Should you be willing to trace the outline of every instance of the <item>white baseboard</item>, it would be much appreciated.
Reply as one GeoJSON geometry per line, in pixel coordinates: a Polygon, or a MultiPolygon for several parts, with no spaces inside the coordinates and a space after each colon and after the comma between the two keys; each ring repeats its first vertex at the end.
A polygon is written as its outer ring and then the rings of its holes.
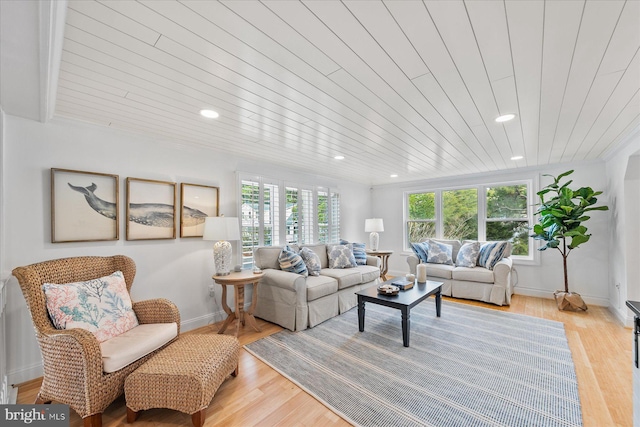
{"type": "Polygon", "coordinates": [[[43,366],[42,361],[23,368],[16,370],[8,372],[7,375],[8,381],[10,385],[18,384],[38,378],[43,376],[43,366]]]}
{"type": "MultiPolygon", "coordinates": [[[[514,293],[518,295],[531,296],[541,298],[549,299],[553,299],[553,293],[552,291],[516,286],[514,289],[514,293]]],[[[583,299],[587,305],[592,305],[604,307],[609,307],[610,305],[608,298],[595,297],[582,294],[581,295],[583,299]]]]}

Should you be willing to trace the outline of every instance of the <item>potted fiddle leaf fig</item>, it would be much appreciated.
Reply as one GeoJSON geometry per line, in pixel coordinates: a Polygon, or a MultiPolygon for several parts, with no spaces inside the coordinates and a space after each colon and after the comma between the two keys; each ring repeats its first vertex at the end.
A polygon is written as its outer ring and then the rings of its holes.
{"type": "Polygon", "coordinates": [[[569,291],[567,260],[570,253],[581,245],[589,241],[591,234],[587,234],[587,228],[583,224],[591,218],[586,213],[590,211],[607,211],[609,206],[594,206],[598,201],[596,197],[603,193],[588,187],[582,187],[576,190],[569,189],[572,180],[563,183],[559,182],[574,172],[570,170],[555,177],[551,175],[543,175],[553,177],[553,182],[545,187],[537,193],[540,199],[536,213],[539,217],[539,223],[534,225],[532,237],[545,243],[538,249],[543,251],[549,248],[558,250],[563,259],[564,277],[564,291],[558,290],[553,293],[559,310],[588,310],[582,298],[578,293],[569,291]]]}

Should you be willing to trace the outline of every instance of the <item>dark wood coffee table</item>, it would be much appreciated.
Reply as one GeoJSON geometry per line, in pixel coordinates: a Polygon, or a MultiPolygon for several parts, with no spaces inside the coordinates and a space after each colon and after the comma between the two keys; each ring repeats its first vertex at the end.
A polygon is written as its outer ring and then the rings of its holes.
{"type": "MultiPolygon", "coordinates": [[[[358,313],[359,331],[363,333],[365,322],[365,303],[368,302],[385,306],[401,310],[402,322],[403,345],[409,348],[410,334],[410,309],[415,306],[430,296],[435,295],[436,314],[439,318],[441,314],[441,292],[442,282],[428,281],[425,283],[416,283],[413,288],[405,291],[401,291],[396,295],[389,295],[379,294],[377,289],[381,284],[364,289],[356,293],[358,302],[358,313]]],[[[391,279],[382,284],[390,284],[397,279],[391,279]]]]}

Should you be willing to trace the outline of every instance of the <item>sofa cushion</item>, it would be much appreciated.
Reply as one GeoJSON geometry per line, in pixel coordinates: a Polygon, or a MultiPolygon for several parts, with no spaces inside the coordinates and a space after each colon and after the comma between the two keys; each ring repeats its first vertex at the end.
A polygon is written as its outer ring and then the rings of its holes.
{"type": "Polygon", "coordinates": [[[418,258],[420,262],[422,262],[426,263],[427,261],[428,255],[428,251],[429,247],[427,242],[419,242],[417,243],[410,243],[412,249],[415,254],[418,258]]]}
{"type": "Polygon", "coordinates": [[[163,346],[177,336],[177,323],[168,323],[146,324],[139,325],[124,333],[105,341],[100,344],[103,362],[103,371],[107,373],[114,372],[121,369],[126,366],[163,346]]]}
{"type": "Polygon", "coordinates": [[[462,245],[462,246],[458,253],[455,264],[459,267],[467,267],[472,268],[476,265],[480,250],[480,242],[470,242],[462,245]]]}
{"type": "Polygon", "coordinates": [[[321,276],[331,277],[337,280],[338,284],[338,289],[342,289],[356,285],[361,283],[362,279],[361,271],[357,268],[339,269],[334,269],[331,268],[327,269],[323,269],[321,272],[321,276]]]}
{"type": "Polygon", "coordinates": [[[312,301],[320,298],[334,293],[338,291],[338,282],[336,279],[326,276],[310,276],[306,279],[307,293],[307,301],[312,301]]]}
{"type": "Polygon", "coordinates": [[[504,241],[499,242],[489,242],[482,244],[479,255],[477,263],[479,266],[487,268],[492,270],[495,265],[502,259],[508,242],[504,241]]]}
{"type": "Polygon", "coordinates": [[[364,243],[351,243],[345,240],[341,239],[339,244],[349,246],[353,253],[357,265],[367,265],[367,256],[365,248],[366,247],[364,243]]]}
{"type": "Polygon", "coordinates": [[[328,262],[327,249],[327,245],[323,243],[318,243],[316,244],[306,244],[302,246],[311,249],[317,255],[320,260],[321,268],[328,268],[329,263],[328,262]]]}
{"type": "Polygon", "coordinates": [[[302,247],[299,253],[305,264],[307,268],[309,275],[314,276],[319,276],[321,269],[321,263],[319,258],[317,254],[311,249],[306,247],[302,247]]]}
{"type": "Polygon", "coordinates": [[[301,256],[297,253],[290,249],[289,246],[285,246],[282,250],[279,257],[279,264],[281,270],[294,273],[299,274],[305,277],[308,276],[308,271],[306,266],[301,256]]]}
{"type": "Polygon", "coordinates": [[[49,315],[56,328],[61,329],[81,328],[92,332],[100,343],[126,332],[139,324],[132,307],[132,303],[122,271],[116,271],[110,275],[86,281],[63,284],[44,283],[42,287],[46,297],[46,304],[49,315]]]}
{"type": "Polygon", "coordinates": [[[359,265],[355,269],[361,273],[361,283],[367,283],[372,281],[380,277],[380,268],[377,266],[364,265],[366,266],[359,265]]]}
{"type": "Polygon", "coordinates": [[[483,267],[476,266],[471,268],[467,267],[456,267],[452,272],[452,279],[463,281],[479,282],[486,283],[494,283],[494,275],[492,270],[487,269],[483,267]]]}
{"type": "Polygon", "coordinates": [[[348,246],[344,245],[332,245],[328,247],[327,251],[329,262],[329,268],[336,269],[351,268],[357,265],[353,254],[351,250],[348,246]]]}
{"type": "Polygon", "coordinates": [[[427,263],[444,264],[453,265],[452,250],[452,245],[438,242],[431,239],[427,241],[428,246],[428,250],[427,263]]]}
{"type": "Polygon", "coordinates": [[[452,265],[442,264],[434,264],[428,263],[424,265],[428,266],[427,267],[427,280],[430,280],[430,277],[434,277],[448,279],[452,279],[452,271],[456,268],[452,265]]]}

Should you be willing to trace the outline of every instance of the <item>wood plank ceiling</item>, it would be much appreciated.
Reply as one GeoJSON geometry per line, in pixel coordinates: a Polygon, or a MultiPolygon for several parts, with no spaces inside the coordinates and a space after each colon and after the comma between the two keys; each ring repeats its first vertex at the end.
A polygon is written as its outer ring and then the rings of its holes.
{"type": "Polygon", "coordinates": [[[291,1],[82,1],[69,1],[55,114],[132,131],[183,144],[201,146],[262,161],[291,166],[313,173],[372,184],[460,175],[599,158],[640,125],[640,1],[515,0],[449,1],[291,1]],[[218,119],[205,119],[198,114],[205,107],[221,113],[218,119]],[[517,114],[513,121],[497,124],[494,119],[505,112],[517,114]]]}

